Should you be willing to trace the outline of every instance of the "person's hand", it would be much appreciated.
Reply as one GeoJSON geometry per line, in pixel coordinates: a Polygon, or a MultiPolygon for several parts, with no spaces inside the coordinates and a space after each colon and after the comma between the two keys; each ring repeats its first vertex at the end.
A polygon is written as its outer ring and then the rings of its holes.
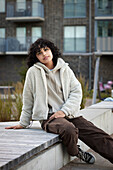
{"type": "Polygon", "coordinates": [[[62,111],[57,111],[57,112],[53,114],[50,118],[51,119],[56,118],[65,117],[65,113],[62,111]]]}
{"type": "Polygon", "coordinates": [[[15,126],[5,127],[5,129],[23,129],[24,127],[18,124],[18,125],[15,126]]]}

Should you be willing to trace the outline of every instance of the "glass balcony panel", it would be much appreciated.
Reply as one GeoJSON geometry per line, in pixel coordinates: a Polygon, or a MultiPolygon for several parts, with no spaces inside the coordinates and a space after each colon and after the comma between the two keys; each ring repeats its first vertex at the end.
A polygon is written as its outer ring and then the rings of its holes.
{"type": "Polygon", "coordinates": [[[5,52],[5,38],[0,38],[0,52],[5,52]]]}
{"type": "Polygon", "coordinates": [[[104,52],[113,52],[113,37],[97,37],[96,40],[96,50],[98,50],[104,52]]]}
{"type": "Polygon", "coordinates": [[[23,38],[25,41],[25,37],[20,37],[19,40],[17,38],[13,37],[8,37],[6,40],[6,51],[9,52],[17,52],[28,51],[29,46],[30,48],[31,41],[27,41],[27,37],[26,39],[26,42],[23,41],[23,38]]]}
{"type": "Polygon", "coordinates": [[[17,1],[17,3],[15,2],[8,2],[7,5],[7,18],[12,17],[24,17],[28,16],[31,17],[29,16],[34,17],[34,16],[36,17],[40,17],[44,18],[44,9],[43,4],[39,2],[34,2],[28,1],[24,3],[23,1],[23,5],[21,4],[20,6],[17,1]]]}
{"type": "Polygon", "coordinates": [[[19,12],[21,10],[26,10],[26,0],[21,0],[23,1],[19,0],[16,0],[16,11],[19,12]]]}
{"type": "Polygon", "coordinates": [[[42,4],[38,2],[34,2],[33,4],[32,2],[32,16],[37,16],[42,17],[44,12],[43,9],[43,8],[42,4]]]}
{"type": "MultiPolygon", "coordinates": [[[[8,37],[5,42],[4,45],[5,43],[5,48],[4,48],[6,52],[27,52],[31,44],[32,44],[32,40],[36,39],[36,37],[19,37],[18,39],[15,37],[8,37]]],[[[41,37],[37,37],[37,39],[39,38],[41,37]]]]}

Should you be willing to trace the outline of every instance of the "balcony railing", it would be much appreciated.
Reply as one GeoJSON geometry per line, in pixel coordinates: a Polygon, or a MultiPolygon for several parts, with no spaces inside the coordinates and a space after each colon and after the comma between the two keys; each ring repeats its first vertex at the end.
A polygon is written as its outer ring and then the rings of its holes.
{"type": "Polygon", "coordinates": [[[95,8],[95,16],[113,16],[113,1],[112,0],[108,2],[106,2],[108,3],[104,2],[101,4],[99,5],[96,1],[95,8]]]}
{"type": "Polygon", "coordinates": [[[8,2],[7,5],[7,18],[5,19],[9,20],[12,19],[13,21],[14,17],[16,19],[20,18],[21,19],[26,17],[27,18],[28,16],[28,19],[35,18],[37,17],[38,18],[41,20],[44,20],[44,7],[42,3],[37,2],[27,1],[26,3],[8,2]]]}
{"type": "Polygon", "coordinates": [[[104,52],[113,52],[113,37],[97,37],[96,40],[96,51],[99,51],[97,50],[104,52]]]}
{"type": "Polygon", "coordinates": [[[3,52],[5,52],[5,38],[0,38],[0,53],[3,52]]]}
{"type": "MultiPolygon", "coordinates": [[[[5,39],[0,39],[0,53],[9,53],[7,52],[12,53],[10,52],[14,53],[12,52],[18,53],[23,52],[27,52],[30,46],[36,39],[36,37],[18,37],[18,39],[15,37],[9,37],[5,39]]],[[[39,38],[38,36],[37,38],[39,38]]]]}
{"type": "Polygon", "coordinates": [[[33,37],[18,37],[18,39],[14,37],[8,37],[6,40],[6,52],[27,52],[29,47],[30,47],[30,45],[33,41],[34,40],[33,37]]]}

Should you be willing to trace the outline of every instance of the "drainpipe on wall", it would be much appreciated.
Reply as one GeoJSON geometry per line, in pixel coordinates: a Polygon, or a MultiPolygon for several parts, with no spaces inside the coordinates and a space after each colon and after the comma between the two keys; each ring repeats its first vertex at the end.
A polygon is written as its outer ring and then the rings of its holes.
{"type": "Polygon", "coordinates": [[[94,54],[96,57],[95,71],[94,77],[94,81],[93,94],[92,104],[95,104],[96,102],[97,92],[98,88],[98,84],[99,70],[100,58],[102,55],[102,53],[100,52],[95,52],[94,54]]]}
{"type": "MultiPolygon", "coordinates": [[[[89,53],[91,53],[91,25],[92,23],[91,14],[92,16],[91,11],[91,0],[89,0],[89,53]]],[[[91,65],[92,61],[91,60],[91,56],[89,56],[89,90],[91,90],[91,65]]]]}

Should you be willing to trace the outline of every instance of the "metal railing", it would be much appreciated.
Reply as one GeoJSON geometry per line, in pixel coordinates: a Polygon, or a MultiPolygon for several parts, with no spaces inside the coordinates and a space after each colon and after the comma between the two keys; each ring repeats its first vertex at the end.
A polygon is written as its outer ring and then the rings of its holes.
{"type": "Polygon", "coordinates": [[[24,17],[28,16],[31,17],[29,16],[34,17],[40,17],[44,18],[44,7],[42,3],[38,2],[27,1],[26,3],[8,2],[7,5],[7,17],[24,17]]]}
{"type": "MultiPolygon", "coordinates": [[[[7,39],[1,38],[0,39],[0,52],[20,52],[25,51],[27,52],[30,46],[34,41],[36,37],[18,37],[18,39],[15,37],[8,37],[7,39]]],[[[64,52],[68,53],[69,52],[73,52],[71,53],[78,52],[86,52],[86,39],[84,38],[73,39],[71,38],[65,38],[64,41],[64,52]]],[[[113,52],[113,37],[97,37],[95,40],[95,50],[98,51],[98,50],[104,52],[113,52]]],[[[37,38],[39,38],[38,36],[37,38]]]]}
{"type": "Polygon", "coordinates": [[[95,48],[96,46],[96,51],[99,51],[97,50],[104,52],[113,52],[113,37],[97,37],[95,42],[96,42],[95,48]]]}

